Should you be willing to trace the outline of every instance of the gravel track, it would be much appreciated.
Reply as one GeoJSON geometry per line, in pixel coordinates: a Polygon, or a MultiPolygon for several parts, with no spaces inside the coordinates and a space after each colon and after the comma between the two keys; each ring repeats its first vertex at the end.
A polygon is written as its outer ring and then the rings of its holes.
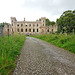
{"type": "Polygon", "coordinates": [[[13,75],[75,75],[75,54],[73,54],[63,49],[57,47],[46,42],[39,39],[34,38],[30,37],[26,37],[26,40],[22,49],[21,52],[20,56],[17,62],[17,65],[13,73],[13,75]]]}

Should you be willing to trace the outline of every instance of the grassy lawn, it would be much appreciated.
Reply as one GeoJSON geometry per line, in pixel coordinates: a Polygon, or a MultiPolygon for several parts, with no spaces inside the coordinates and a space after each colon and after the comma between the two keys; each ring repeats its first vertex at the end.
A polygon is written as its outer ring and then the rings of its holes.
{"type": "Polygon", "coordinates": [[[70,35],[60,34],[46,34],[42,35],[37,35],[31,36],[39,39],[41,39],[55,45],[61,48],[63,48],[73,53],[75,53],[75,35],[71,34],[70,35]]]}
{"type": "Polygon", "coordinates": [[[14,34],[16,35],[12,35],[8,37],[8,36],[3,37],[1,38],[0,36],[0,75],[10,75],[13,70],[14,69],[16,65],[15,66],[16,60],[17,58],[20,53],[20,51],[23,45],[25,40],[25,36],[24,35],[14,34]]]}

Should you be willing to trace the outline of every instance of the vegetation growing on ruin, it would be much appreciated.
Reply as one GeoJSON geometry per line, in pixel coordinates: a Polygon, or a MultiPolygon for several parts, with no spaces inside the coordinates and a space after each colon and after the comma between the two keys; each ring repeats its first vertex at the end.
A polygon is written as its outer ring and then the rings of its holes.
{"type": "Polygon", "coordinates": [[[41,39],[48,42],[57,46],[65,49],[73,53],[75,53],[75,35],[73,34],[65,35],[67,34],[45,34],[41,35],[36,35],[31,37],[37,37],[35,38],[41,39]]]}
{"type": "Polygon", "coordinates": [[[18,56],[20,53],[20,51],[23,45],[25,40],[25,36],[23,35],[13,34],[15,35],[8,36],[10,37],[6,36],[2,37],[2,39],[0,36],[0,75],[9,75],[11,73],[15,66],[16,61],[15,61],[18,56]]]}

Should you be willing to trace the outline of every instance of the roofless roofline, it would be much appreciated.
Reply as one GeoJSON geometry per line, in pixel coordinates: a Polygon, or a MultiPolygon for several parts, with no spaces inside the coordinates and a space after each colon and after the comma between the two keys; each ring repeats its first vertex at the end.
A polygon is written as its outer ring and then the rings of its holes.
{"type": "MultiPolygon", "coordinates": [[[[10,17],[10,19],[13,19],[18,20],[15,18],[17,17],[10,17]]],[[[39,19],[46,19],[46,17],[42,17],[39,19]]],[[[35,22],[38,21],[39,23],[39,20],[36,20],[35,22]]],[[[33,22],[33,21],[26,21],[29,22],[33,22]]],[[[25,16],[24,19],[23,21],[25,21],[25,16]]],[[[17,21],[17,22],[18,22],[19,21],[17,21]]],[[[21,22],[21,21],[20,20],[20,22],[21,22]]]]}

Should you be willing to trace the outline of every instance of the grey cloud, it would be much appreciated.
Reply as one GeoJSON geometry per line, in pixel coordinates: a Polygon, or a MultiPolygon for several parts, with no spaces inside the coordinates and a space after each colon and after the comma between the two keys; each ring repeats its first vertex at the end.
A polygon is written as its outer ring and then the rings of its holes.
{"type": "Polygon", "coordinates": [[[64,11],[69,10],[74,10],[75,8],[75,0],[38,0],[34,1],[30,0],[25,0],[25,2],[23,6],[24,7],[29,9],[30,10],[36,10],[34,11],[38,10],[39,13],[39,9],[40,10],[44,12],[47,12],[54,16],[54,15],[58,15],[63,13],[64,11]]]}

